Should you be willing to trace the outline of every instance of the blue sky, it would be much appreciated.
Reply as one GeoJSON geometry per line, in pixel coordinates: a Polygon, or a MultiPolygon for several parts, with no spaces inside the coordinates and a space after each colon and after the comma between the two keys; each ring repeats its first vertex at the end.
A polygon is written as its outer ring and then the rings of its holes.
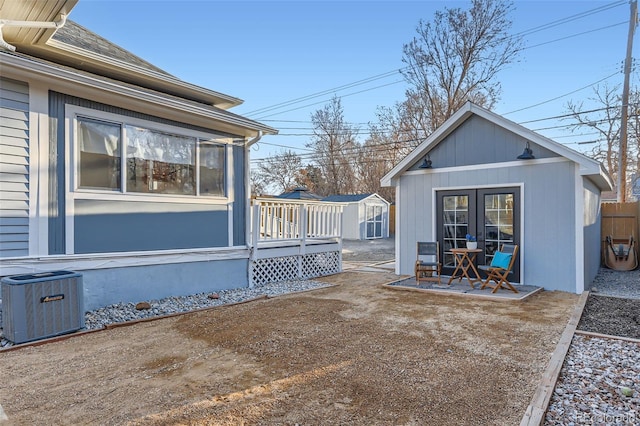
{"type": "MultiPolygon", "coordinates": [[[[264,137],[251,158],[258,159],[277,153],[286,146],[303,155],[311,130],[310,115],[328,103],[334,94],[342,98],[345,119],[362,129],[361,141],[366,135],[367,123],[375,120],[377,106],[392,106],[403,99],[405,86],[396,70],[402,67],[402,47],[412,39],[419,20],[431,21],[435,11],[448,7],[469,8],[469,1],[343,1],[81,0],[69,15],[71,19],[183,80],[243,99],[244,104],[231,110],[279,129],[281,135],[264,137]],[[287,105],[280,104],[317,94],[325,94],[287,105]]],[[[516,0],[511,34],[526,33],[520,60],[498,75],[503,91],[495,112],[584,153],[594,145],[577,144],[597,137],[585,130],[574,134],[555,128],[567,121],[541,119],[567,114],[566,103],[571,100],[590,106],[594,83],[622,86],[630,9],[628,1],[556,1],[516,0]]],[[[632,84],[639,83],[634,75],[632,84]]]]}

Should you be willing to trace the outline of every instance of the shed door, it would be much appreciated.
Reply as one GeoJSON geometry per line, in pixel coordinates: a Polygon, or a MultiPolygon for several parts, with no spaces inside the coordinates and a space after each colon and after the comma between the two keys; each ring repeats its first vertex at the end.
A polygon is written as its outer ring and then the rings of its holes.
{"type": "MultiPolygon", "coordinates": [[[[484,251],[477,255],[477,265],[490,264],[494,253],[505,243],[511,243],[520,244],[520,188],[507,188],[473,189],[437,192],[437,238],[440,243],[444,274],[451,274],[455,268],[454,257],[450,250],[452,248],[464,248],[466,244],[466,234],[476,235],[478,242],[478,247],[484,251]]],[[[513,282],[520,282],[519,260],[514,265],[513,282]]]]}
{"type": "Polygon", "coordinates": [[[383,207],[380,205],[374,205],[366,204],[366,239],[380,238],[384,237],[383,236],[383,207]]]}

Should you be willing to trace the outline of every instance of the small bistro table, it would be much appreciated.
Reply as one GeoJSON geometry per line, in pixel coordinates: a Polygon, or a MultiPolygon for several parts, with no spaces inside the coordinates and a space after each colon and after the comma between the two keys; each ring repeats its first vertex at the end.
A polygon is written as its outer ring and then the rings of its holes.
{"type": "Polygon", "coordinates": [[[457,277],[460,282],[464,276],[466,277],[471,287],[474,288],[474,282],[481,282],[480,276],[475,266],[475,260],[478,254],[482,252],[482,249],[453,248],[449,251],[455,255],[457,265],[449,280],[448,285],[457,277]],[[469,268],[475,274],[475,278],[470,277],[469,272],[469,268]]]}

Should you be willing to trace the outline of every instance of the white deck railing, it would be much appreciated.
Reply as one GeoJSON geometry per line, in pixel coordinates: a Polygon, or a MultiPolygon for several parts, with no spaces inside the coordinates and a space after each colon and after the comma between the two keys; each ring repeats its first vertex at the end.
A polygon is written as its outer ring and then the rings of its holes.
{"type": "Polygon", "coordinates": [[[253,203],[252,222],[252,237],[253,247],[258,247],[259,243],[266,242],[299,240],[303,245],[306,240],[341,238],[342,232],[342,225],[343,205],[338,203],[329,203],[317,201],[299,200],[254,199],[253,203]]]}

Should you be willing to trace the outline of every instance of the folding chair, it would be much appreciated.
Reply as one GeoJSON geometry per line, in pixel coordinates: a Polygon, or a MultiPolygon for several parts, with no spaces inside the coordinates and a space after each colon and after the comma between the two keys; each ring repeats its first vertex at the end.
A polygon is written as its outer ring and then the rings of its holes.
{"type": "Polygon", "coordinates": [[[481,287],[482,290],[487,286],[493,289],[491,293],[496,293],[498,289],[503,288],[509,289],[518,294],[518,290],[508,281],[507,277],[513,273],[513,268],[518,250],[518,245],[510,244],[503,244],[502,249],[495,253],[491,265],[479,265],[478,268],[486,272],[487,276],[481,287]],[[491,281],[495,282],[495,286],[490,284],[491,281]]]}
{"type": "Polygon", "coordinates": [[[424,281],[433,281],[441,284],[441,276],[442,264],[440,261],[439,246],[439,242],[417,242],[417,259],[415,265],[415,274],[417,282],[424,281]]]}

